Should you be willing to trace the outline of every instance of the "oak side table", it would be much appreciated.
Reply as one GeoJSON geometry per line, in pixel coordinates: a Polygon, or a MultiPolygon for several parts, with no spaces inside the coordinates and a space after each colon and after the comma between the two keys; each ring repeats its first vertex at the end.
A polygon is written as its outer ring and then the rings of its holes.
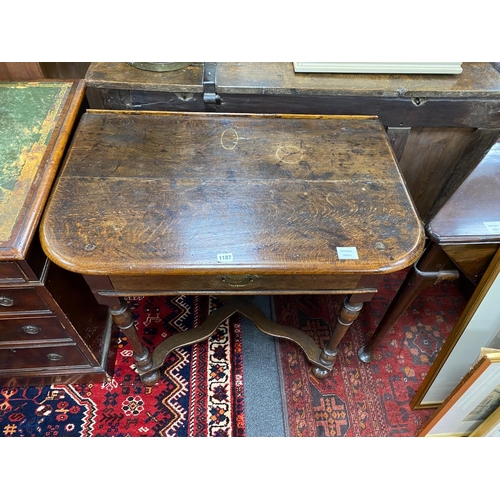
{"type": "Polygon", "coordinates": [[[221,114],[178,112],[87,111],[80,122],[41,222],[42,249],[54,263],[68,270],[84,275],[98,302],[109,306],[113,319],[130,340],[139,375],[146,386],[156,383],[166,356],[173,349],[208,338],[224,320],[237,311],[253,320],[262,332],[298,343],[311,363],[316,377],[327,377],[334,364],[337,346],[350,324],[355,320],[364,302],[372,298],[383,275],[410,266],[423,252],[424,230],[397,165],[384,130],[375,116],[221,114]],[[224,304],[197,328],[171,336],[158,345],[151,354],[140,342],[124,296],[204,294],[219,296],[224,304]],[[330,340],[325,346],[317,346],[303,331],[273,323],[244,297],[259,294],[322,294],[326,293],[346,295],[330,340]]]}

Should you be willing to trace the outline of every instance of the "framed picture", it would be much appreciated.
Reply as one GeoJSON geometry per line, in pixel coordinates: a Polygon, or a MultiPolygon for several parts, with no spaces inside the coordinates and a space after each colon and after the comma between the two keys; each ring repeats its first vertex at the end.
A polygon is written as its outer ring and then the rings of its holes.
{"type": "Polygon", "coordinates": [[[436,437],[465,437],[469,436],[494,415],[500,406],[500,350],[488,350],[478,361],[450,395],[436,411],[435,413],[417,433],[417,437],[431,436],[436,437]]]}
{"type": "Polygon", "coordinates": [[[389,74],[458,74],[462,73],[462,62],[293,62],[294,71],[299,73],[303,72],[312,73],[334,73],[389,74]]]}
{"type": "Polygon", "coordinates": [[[485,273],[456,324],[442,348],[438,354],[427,375],[410,403],[411,409],[436,408],[445,400],[468,372],[477,360],[482,347],[500,349],[500,250],[497,250],[485,273]]]}
{"type": "Polygon", "coordinates": [[[478,428],[469,435],[469,437],[500,437],[500,407],[498,407],[478,428]]]}

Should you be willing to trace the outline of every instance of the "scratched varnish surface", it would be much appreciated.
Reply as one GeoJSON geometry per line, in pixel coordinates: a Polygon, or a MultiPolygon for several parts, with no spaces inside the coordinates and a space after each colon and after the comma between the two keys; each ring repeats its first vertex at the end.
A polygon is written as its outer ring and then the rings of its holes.
{"type": "Polygon", "coordinates": [[[214,274],[222,272],[297,273],[381,273],[408,267],[420,254],[424,240],[422,228],[380,123],[373,117],[300,116],[296,115],[235,115],[192,113],[91,111],[83,116],[45,214],[41,229],[42,245],[51,259],[68,269],[88,274],[214,274]],[[339,247],[356,247],[358,259],[339,259],[339,247]]]}

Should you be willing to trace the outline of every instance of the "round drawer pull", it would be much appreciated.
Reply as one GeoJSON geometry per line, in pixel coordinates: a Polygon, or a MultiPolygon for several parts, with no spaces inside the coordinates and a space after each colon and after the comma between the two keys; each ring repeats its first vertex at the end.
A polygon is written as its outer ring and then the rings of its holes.
{"type": "Polygon", "coordinates": [[[14,301],[11,297],[5,296],[0,296],[0,306],[9,307],[13,306],[15,302],[14,301]]]}
{"type": "Polygon", "coordinates": [[[236,279],[226,275],[222,275],[224,276],[221,276],[221,281],[229,286],[234,287],[244,287],[254,282],[256,276],[250,275],[248,275],[240,279],[236,279]]]}
{"type": "Polygon", "coordinates": [[[22,329],[25,333],[32,335],[38,334],[40,330],[39,327],[38,327],[34,325],[25,325],[27,326],[23,326],[22,329]]]}
{"type": "Polygon", "coordinates": [[[62,359],[63,357],[62,355],[55,353],[49,353],[47,356],[48,359],[52,361],[58,361],[62,359]]]}

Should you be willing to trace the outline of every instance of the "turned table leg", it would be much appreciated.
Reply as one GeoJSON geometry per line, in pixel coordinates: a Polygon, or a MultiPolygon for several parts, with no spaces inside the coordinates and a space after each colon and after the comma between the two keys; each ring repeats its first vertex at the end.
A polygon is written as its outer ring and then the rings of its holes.
{"type": "Polygon", "coordinates": [[[378,326],[372,336],[368,344],[360,348],[358,352],[358,356],[361,361],[368,363],[373,360],[374,351],[404,312],[419,294],[423,290],[442,281],[458,279],[460,273],[455,269],[446,269],[450,264],[450,260],[439,246],[435,243],[431,242],[422,256],[419,261],[412,266],[398,292],[392,301],[378,326]]]}
{"type": "Polygon", "coordinates": [[[142,382],[147,386],[151,386],[158,382],[160,375],[159,369],[152,372],[146,373],[152,366],[152,357],[148,349],[142,345],[137,332],[130,309],[127,303],[124,299],[120,299],[119,304],[109,306],[110,312],[115,323],[125,334],[134,352],[133,356],[142,382]]]}
{"type": "MultiPolygon", "coordinates": [[[[321,352],[320,357],[321,361],[333,367],[338,351],[337,347],[348,329],[358,316],[363,306],[363,302],[358,302],[359,298],[354,295],[345,298],[337,319],[337,322],[331,337],[328,343],[321,352]]],[[[318,378],[322,379],[327,377],[331,373],[331,368],[327,369],[315,366],[312,369],[313,374],[318,378]]]]}

